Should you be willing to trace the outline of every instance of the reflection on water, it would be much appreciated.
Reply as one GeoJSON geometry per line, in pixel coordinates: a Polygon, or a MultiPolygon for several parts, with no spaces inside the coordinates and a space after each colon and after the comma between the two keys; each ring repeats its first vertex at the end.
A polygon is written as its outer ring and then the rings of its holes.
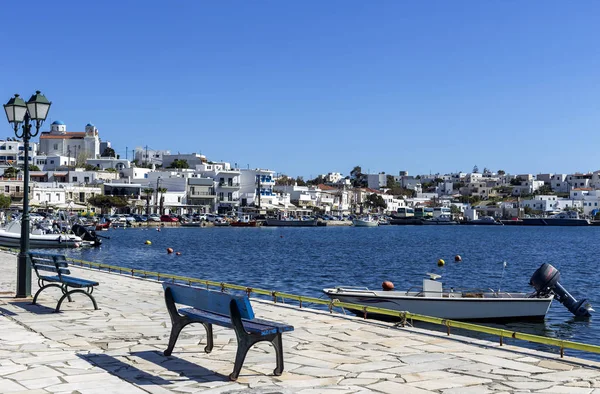
{"type": "MultiPolygon", "coordinates": [[[[550,263],[561,271],[561,284],[576,298],[588,298],[592,305],[600,306],[600,288],[596,284],[596,277],[589,274],[596,271],[597,252],[595,244],[600,232],[600,227],[588,227],[440,226],[384,226],[377,228],[329,227],[307,228],[166,228],[160,231],[141,229],[111,230],[101,234],[111,236],[99,249],[67,250],[73,257],[97,262],[239,284],[246,286],[320,297],[322,288],[342,285],[361,286],[378,289],[382,281],[391,280],[401,291],[420,284],[426,271],[441,274],[444,286],[458,288],[486,288],[530,292],[529,278],[542,263],[550,263]],[[180,256],[165,253],[168,247],[181,252],[180,256]],[[441,257],[447,264],[440,269],[436,263],[441,257]],[[461,263],[453,263],[456,254],[463,256],[461,263]]],[[[594,316],[589,320],[577,320],[564,306],[554,301],[544,323],[519,322],[496,326],[504,329],[600,345],[600,328],[593,324],[594,316]]],[[[531,346],[557,353],[557,349],[531,344],[531,346]]],[[[596,354],[584,354],[588,358],[600,359],[596,354]]]]}

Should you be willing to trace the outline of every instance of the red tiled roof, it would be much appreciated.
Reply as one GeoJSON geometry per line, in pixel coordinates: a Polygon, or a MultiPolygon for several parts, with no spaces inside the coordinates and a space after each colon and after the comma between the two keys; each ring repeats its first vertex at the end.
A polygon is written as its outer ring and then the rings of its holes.
{"type": "Polygon", "coordinates": [[[575,188],[572,190],[588,191],[595,190],[592,188],[575,188]]]}
{"type": "Polygon", "coordinates": [[[85,137],[86,133],[84,132],[67,132],[64,134],[51,134],[48,132],[44,132],[40,135],[40,139],[79,139],[85,137]]]}
{"type": "Polygon", "coordinates": [[[318,188],[322,190],[337,190],[337,188],[323,184],[318,184],[320,185],[317,185],[318,188]]]}

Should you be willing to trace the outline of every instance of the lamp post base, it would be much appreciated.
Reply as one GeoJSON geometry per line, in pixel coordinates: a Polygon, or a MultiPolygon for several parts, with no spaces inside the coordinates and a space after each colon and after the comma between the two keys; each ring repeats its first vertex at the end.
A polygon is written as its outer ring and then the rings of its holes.
{"type": "Polygon", "coordinates": [[[24,298],[31,297],[31,266],[30,262],[29,257],[26,251],[21,251],[17,257],[17,287],[16,298],[24,298]]]}

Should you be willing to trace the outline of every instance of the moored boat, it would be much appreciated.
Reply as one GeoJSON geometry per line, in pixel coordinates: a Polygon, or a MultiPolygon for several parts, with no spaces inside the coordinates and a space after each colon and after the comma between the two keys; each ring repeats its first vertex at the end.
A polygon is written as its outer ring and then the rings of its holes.
{"type": "MultiPolygon", "coordinates": [[[[29,247],[33,249],[36,248],[70,248],[82,246],[90,246],[94,245],[94,241],[85,241],[80,237],[73,234],[64,234],[44,233],[44,231],[40,229],[34,229],[29,236],[29,247]]],[[[19,247],[21,239],[21,225],[20,221],[16,220],[11,222],[4,228],[0,229],[0,246],[9,247],[19,247]]]]}
{"type": "Polygon", "coordinates": [[[357,218],[352,220],[353,225],[356,227],[375,227],[379,226],[379,221],[370,216],[365,216],[367,217],[357,218]]]}
{"type": "Polygon", "coordinates": [[[540,217],[522,218],[522,225],[531,225],[554,226],[586,226],[590,225],[590,221],[588,219],[580,218],[576,211],[565,211],[549,217],[540,217]]]}
{"type": "MultiPolygon", "coordinates": [[[[531,293],[517,292],[504,292],[489,290],[443,290],[441,282],[437,281],[439,275],[429,274],[429,278],[423,279],[423,287],[406,291],[393,291],[393,284],[384,281],[384,290],[371,290],[367,288],[347,287],[326,288],[322,291],[332,299],[336,299],[342,302],[394,310],[454,320],[486,320],[490,321],[513,320],[543,320],[554,298],[565,305],[576,316],[589,317],[593,310],[585,298],[578,302],[558,283],[560,275],[556,269],[548,264],[544,264],[532,275],[531,284],[537,289],[531,293]]],[[[352,311],[362,315],[363,311],[358,309],[352,311]]]]}
{"type": "Polygon", "coordinates": [[[266,226],[297,227],[310,227],[317,226],[317,219],[310,219],[306,220],[302,219],[292,219],[288,218],[282,219],[268,218],[264,220],[266,226]]]}

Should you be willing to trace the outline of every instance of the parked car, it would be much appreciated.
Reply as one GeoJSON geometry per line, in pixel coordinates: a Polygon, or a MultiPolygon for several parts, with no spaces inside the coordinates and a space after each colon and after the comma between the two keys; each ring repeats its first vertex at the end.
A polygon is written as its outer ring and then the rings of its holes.
{"type": "Polygon", "coordinates": [[[152,214],[148,217],[148,221],[158,222],[162,221],[160,219],[160,216],[156,214],[152,214]]]}
{"type": "Polygon", "coordinates": [[[148,220],[147,217],[142,216],[137,214],[136,214],[132,216],[134,217],[133,218],[138,222],[146,222],[148,220]]]}
{"type": "Polygon", "coordinates": [[[178,222],[179,220],[178,218],[170,216],[171,215],[161,215],[160,217],[160,221],[163,222],[178,222]]]}

